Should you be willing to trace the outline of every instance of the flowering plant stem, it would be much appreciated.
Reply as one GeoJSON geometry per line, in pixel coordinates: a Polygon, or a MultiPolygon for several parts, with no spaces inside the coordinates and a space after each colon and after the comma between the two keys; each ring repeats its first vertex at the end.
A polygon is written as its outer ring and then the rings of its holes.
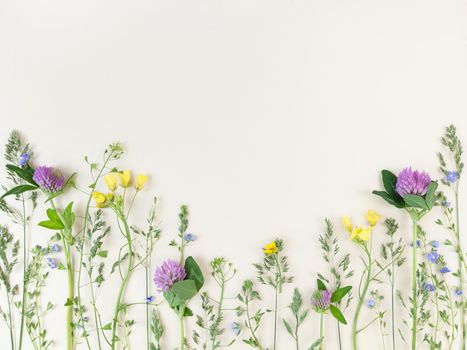
{"type": "MultiPolygon", "coordinates": [[[[357,339],[357,335],[359,331],[358,328],[358,321],[361,310],[367,293],[369,288],[370,283],[372,279],[371,275],[372,271],[372,263],[371,252],[365,244],[360,244],[367,256],[368,260],[366,268],[366,276],[362,292],[359,287],[358,296],[359,298],[356,310],[354,316],[352,328],[352,333],[353,349],[356,350],[358,349],[357,339]]],[[[360,282],[360,288],[361,284],[363,277],[364,279],[365,272],[362,274],[362,278],[360,282]]]]}
{"type": "Polygon", "coordinates": [[[22,212],[22,218],[23,240],[23,278],[22,291],[21,314],[19,342],[19,346],[18,349],[21,350],[22,346],[24,330],[25,316],[25,312],[27,300],[27,285],[26,272],[28,263],[27,252],[28,248],[27,241],[27,227],[26,208],[25,203],[24,194],[21,194],[22,212]]]}
{"type": "Polygon", "coordinates": [[[412,333],[411,346],[412,350],[416,350],[417,326],[417,320],[418,322],[417,315],[418,300],[417,283],[417,247],[418,225],[418,220],[412,217],[412,262],[412,307],[412,333]]]}
{"type": "Polygon", "coordinates": [[[321,338],[320,348],[318,349],[323,350],[324,348],[324,313],[321,313],[320,316],[320,340],[321,338]]]}
{"type": "Polygon", "coordinates": [[[274,315],[274,333],[273,350],[277,349],[276,348],[277,338],[277,334],[278,312],[278,294],[283,292],[282,291],[282,272],[280,264],[277,255],[275,255],[276,271],[276,276],[278,283],[275,289],[275,294],[274,315]]]}
{"type": "MultiPolygon", "coordinates": [[[[119,314],[122,304],[122,300],[125,289],[127,284],[130,277],[130,274],[133,268],[133,254],[132,239],[129,227],[126,216],[120,210],[117,214],[117,218],[123,225],[124,231],[121,232],[125,237],[127,241],[128,251],[128,262],[127,269],[123,277],[118,294],[115,306],[112,327],[112,331],[111,346],[112,350],[115,350],[117,337],[116,334],[118,322],[119,314]]],[[[120,224],[119,226],[120,230],[121,228],[120,224]]]]}

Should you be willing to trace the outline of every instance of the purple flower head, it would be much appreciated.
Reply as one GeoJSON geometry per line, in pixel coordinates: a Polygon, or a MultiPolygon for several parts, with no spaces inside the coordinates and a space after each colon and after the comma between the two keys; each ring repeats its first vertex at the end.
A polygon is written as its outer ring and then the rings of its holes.
{"type": "Polygon", "coordinates": [[[27,153],[23,153],[20,157],[18,162],[19,166],[23,168],[24,167],[27,165],[30,158],[30,155],[27,153]]]}
{"type": "Polygon", "coordinates": [[[63,189],[65,181],[64,177],[59,170],[52,167],[43,166],[39,166],[35,171],[33,176],[33,180],[45,191],[50,193],[54,193],[59,191],[63,189]]]}
{"type": "Polygon", "coordinates": [[[240,326],[238,322],[232,322],[230,326],[232,333],[236,336],[238,336],[240,332],[240,326]]]}
{"type": "Polygon", "coordinates": [[[396,184],[396,190],[399,195],[404,196],[409,194],[422,196],[426,194],[428,186],[431,182],[430,176],[425,172],[413,171],[410,167],[402,170],[399,174],[396,184]]]}
{"type": "Polygon", "coordinates": [[[147,303],[152,303],[154,299],[154,297],[152,296],[148,296],[148,298],[147,296],[145,300],[146,302],[147,303]]]}
{"type": "Polygon", "coordinates": [[[197,238],[197,236],[191,233],[186,233],[184,236],[184,240],[188,242],[192,242],[196,240],[197,238]]]}
{"type": "Polygon", "coordinates": [[[434,292],[436,288],[435,287],[433,284],[427,283],[424,285],[424,289],[428,291],[429,292],[434,292]]]}
{"type": "Polygon", "coordinates": [[[332,295],[331,291],[327,290],[317,290],[313,293],[311,302],[314,310],[317,312],[324,312],[328,310],[331,303],[331,295],[332,295]]]}
{"type": "Polygon", "coordinates": [[[433,251],[427,254],[426,255],[427,260],[431,263],[436,263],[438,261],[439,257],[439,253],[437,251],[433,251]]]}
{"type": "Polygon", "coordinates": [[[435,241],[437,240],[433,241],[432,242],[431,244],[433,248],[439,248],[440,244],[439,241],[435,241]]]}
{"type": "Polygon", "coordinates": [[[153,279],[155,284],[159,291],[163,292],[168,291],[172,287],[174,283],[184,280],[186,276],[186,272],[184,268],[177,262],[169,259],[163,262],[160,266],[156,268],[153,279]]]}
{"type": "Polygon", "coordinates": [[[447,171],[445,177],[445,181],[449,183],[455,183],[459,178],[459,173],[456,171],[447,171]]]}
{"type": "Polygon", "coordinates": [[[373,299],[369,299],[367,302],[367,306],[369,309],[373,309],[374,308],[376,304],[374,300],[373,299]]]}
{"type": "Polygon", "coordinates": [[[458,289],[455,291],[455,295],[458,296],[459,296],[463,295],[463,291],[458,289]]]}
{"type": "Polygon", "coordinates": [[[440,269],[440,273],[444,274],[447,273],[451,272],[451,270],[446,266],[444,266],[444,267],[440,269]]]}
{"type": "Polygon", "coordinates": [[[54,269],[58,267],[58,265],[54,258],[48,257],[47,260],[48,264],[51,269],[54,269]]]}

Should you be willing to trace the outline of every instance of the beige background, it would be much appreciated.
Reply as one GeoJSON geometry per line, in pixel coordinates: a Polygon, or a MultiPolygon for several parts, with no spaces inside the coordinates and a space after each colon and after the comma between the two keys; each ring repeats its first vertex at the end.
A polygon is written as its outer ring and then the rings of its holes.
{"type": "MultiPolygon", "coordinates": [[[[153,193],[159,195],[162,236],[154,262],[176,255],[167,245],[176,232],[178,207],[185,202],[191,209],[191,231],[200,237],[190,252],[198,257],[205,268],[210,258],[220,255],[230,258],[240,271],[228,294],[235,295],[243,279],[256,277],[251,264],[261,259],[261,247],[277,235],[284,238],[293,274],[308,303],[317,272],[324,269],[317,240],[326,216],[333,219],[344,247],[353,253],[353,267],[361,269],[356,250],[340,226],[340,217],[346,213],[363,222],[363,213],[369,208],[400,218],[404,235],[409,232],[407,219],[369,193],[379,186],[379,169],[386,167],[397,171],[408,164],[437,174],[436,154],[444,125],[455,122],[467,143],[467,3],[463,1],[368,0],[206,1],[0,1],[0,140],[5,141],[10,130],[17,129],[35,146],[37,164],[55,165],[68,173],[79,171],[78,183],[84,186],[90,181],[82,156],[98,159],[108,142],[122,140],[127,152],[120,166],[150,174],[151,180],[137,205],[133,223],[142,226],[153,193]]],[[[64,307],[59,307],[45,321],[58,349],[64,349],[64,307]]],[[[65,302],[65,272],[53,271],[45,295],[59,306],[65,302]]],[[[167,326],[173,323],[164,344],[167,349],[175,348],[178,329],[172,314],[165,308],[162,315],[167,326]]],[[[135,274],[127,294],[128,302],[144,299],[142,274],[135,274]]],[[[313,314],[303,328],[303,348],[318,337],[317,317],[313,314]]],[[[102,308],[112,308],[117,280],[110,280],[98,300],[102,308]]],[[[134,309],[137,326],[132,339],[133,349],[143,349],[142,309],[134,309]]],[[[362,349],[374,349],[378,341],[377,327],[361,335],[362,349]]],[[[447,235],[432,224],[438,212],[425,220],[430,237],[442,240],[447,235]]],[[[334,322],[327,323],[328,349],[336,349],[334,322]]],[[[31,234],[31,244],[44,241],[50,233],[36,228],[31,234]]],[[[293,343],[281,327],[281,349],[290,349],[293,343]]],[[[280,303],[284,316],[292,289],[288,286],[280,303]]],[[[0,348],[8,347],[4,325],[0,327],[0,348]]],[[[121,238],[115,233],[107,244],[117,250],[121,238]]],[[[270,341],[269,321],[261,334],[267,345],[270,341]]],[[[350,326],[344,332],[345,348],[350,350],[350,326]]],[[[267,301],[271,301],[272,291],[261,288],[267,301]]],[[[373,317],[365,309],[361,323],[373,317]]],[[[409,285],[407,272],[398,285],[409,285]]],[[[233,348],[247,348],[239,342],[233,348]]]]}

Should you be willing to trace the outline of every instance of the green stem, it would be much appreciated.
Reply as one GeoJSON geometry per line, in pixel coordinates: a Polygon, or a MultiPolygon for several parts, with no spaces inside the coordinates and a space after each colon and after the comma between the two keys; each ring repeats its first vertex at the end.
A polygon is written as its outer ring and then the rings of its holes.
{"type": "Polygon", "coordinates": [[[320,350],[323,350],[324,348],[324,313],[321,313],[320,316],[320,337],[321,341],[320,346],[320,350]]]}
{"type": "Polygon", "coordinates": [[[10,335],[11,349],[14,350],[15,350],[15,345],[13,325],[12,308],[11,310],[12,301],[10,297],[10,293],[8,291],[7,293],[8,304],[9,322],[9,331],[10,335]]]}
{"type": "MultiPolygon", "coordinates": [[[[458,254],[459,276],[459,286],[460,290],[463,290],[464,284],[464,275],[462,265],[465,265],[464,257],[464,253],[461,246],[460,235],[460,222],[459,209],[458,182],[457,187],[455,191],[455,200],[456,222],[456,235],[458,247],[458,254]]],[[[459,342],[460,350],[466,350],[467,332],[465,321],[465,297],[462,293],[461,298],[460,316],[461,326],[461,341],[459,342]]]]}
{"type": "Polygon", "coordinates": [[[112,326],[112,331],[111,346],[112,350],[115,350],[116,346],[116,337],[117,323],[121,305],[122,298],[128,282],[132,268],[133,264],[133,258],[132,241],[129,227],[124,215],[122,214],[118,216],[122,222],[124,226],[126,239],[127,239],[128,251],[128,265],[126,273],[124,275],[118,294],[115,306],[114,315],[112,326]]]}
{"type": "Polygon", "coordinates": [[[275,295],[274,314],[274,331],[273,348],[274,350],[276,349],[277,337],[277,326],[278,316],[277,312],[278,306],[278,290],[276,287],[275,291],[275,295]]]}
{"type": "Polygon", "coordinates": [[[27,233],[26,214],[26,210],[24,196],[22,193],[21,197],[22,205],[22,215],[23,223],[22,221],[23,231],[23,277],[22,294],[21,317],[20,331],[19,342],[19,350],[23,349],[22,348],[24,330],[25,316],[25,311],[27,300],[27,285],[26,272],[28,263],[27,260],[27,233]]]}
{"type": "MultiPolygon", "coordinates": [[[[149,303],[146,303],[146,338],[147,350],[150,350],[150,337],[149,333],[150,329],[149,316],[149,303]]],[[[148,282],[149,276],[149,265],[150,261],[148,261],[145,265],[145,286],[146,298],[150,297],[149,296],[149,280],[148,282]]],[[[146,238],[146,253],[147,255],[148,247],[148,241],[146,238]]]]}
{"type": "Polygon", "coordinates": [[[359,317],[364,301],[366,295],[370,285],[372,269],[371,253],[370,253],[365,245],[363,245],[363,248],[368,257],[368,263],[366,277],[364,286],[363,290],[361,294],[359,294],[359,299],[353,320],[352,333],[353,349],[356,350],[358,349],[357,341],[358,327],[358,321],[359,317]]]}
{"type": "Polygon", "coordinates": [[[412,236],[412,265],[413,263],[412,270],[412,283],[413,291],[412,296],[413,300],[412,301],[413,305],[412,312],[412,333],[411,346],[412,350],[416,350],[417,327],[418,323],[417,312],[418,303],[417,296],[417,247],[418,225],[418,222],[412,218],[413,229],[412,236]]]}
{"type": "MultiPolygon", "coordinates": [[[[225,284],[225,277],[223,272],[221,268],[220,275],[221,273],[220,284],[221,290],[218,304],[216,316],[215,321],[216,326],[218,326],[221,320],[223,303],[224,302],[225,284]]],[[[216,340],[218,335],[216,331],[212,337],[211,348],[211,349],[215,349],[216,340]]]]}
{"type": "Polygon", "coordinates": [[[185,307],[186,306],[182,305],[179,311],[180,337],[180,350],[184,350],[185,346],[185,330],[184,319],[185,307]]]}
{"type": "Polygon", "coordinates": [[[276,276],[275,296],[274,317],[274,335],[273,346],[273,350],[276,350],[277,339],[277,335],[278,313],[278,294],[282,292],[282,272],[281,267],[279,261],[279,257],[276,253],[275,258],[275,260],[277,272],[276,276]]]}
{"type": "Polygon", "coordinates": [[[251,323],[251,318],[249,310],[249,299],[247,295],[245,298],[245,308],[247,319],[247,328],[250,330],[251,334],[252,337],[256,345],[256,346],[259,350],[263,350],[263,348],[260,343],[259,340],[256,335],[255,332],[253,325],[251,323]]]}
{"type": "Polygon", "coordinates": [[[338,338],[339,346],[339,350],[342,350],[342,344],[341,333],[340,322],[336,320],[338,332],[338,338]]]}
{"type": "MultiPolygon", "coordinates": [[[[395,330],[395,287],[394,289],[395,281],[395,261],[393,261],[391,271],[390,281],[391,287],[391,317],[392,339],[392,349],[394,350],[396,349],[395,330]]],[[[391,256],[393,256],[393,252],[394,242],[392,235],[391,237],[391,256]]]]}

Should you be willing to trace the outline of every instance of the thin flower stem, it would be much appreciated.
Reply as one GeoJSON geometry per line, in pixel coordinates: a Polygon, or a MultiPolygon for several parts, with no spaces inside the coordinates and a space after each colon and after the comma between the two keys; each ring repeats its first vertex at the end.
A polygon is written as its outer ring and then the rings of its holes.
{"type": "MultiPolygon", "coordinates": [[[[225,278],[224,273],[222,269],[220,269],[221,278],[220,283],[220,288],[221,288],[219,300],[217,307],[217,311],[215,320],[215,324],[219,324],[221,320],[222,316],[224,298],[225,288],[225,278]]],[[[217,338],[217,331],[212,337],[211,348],[214,350],[217,338]]]]}
{"type": "Polygon", "coordinates": [[[418,323],[417,312],[418,303],[417,296],[417,246],[418,226],[418,222],[412,218],[413,231],[412,238],[413,236],[412,253],[412,286],[413,290],[412,297],[413,298],[412,303],[413,306],[412,311],[412,333],[411,346],[412,350],[416,350],[417,327],[418,323]]]}
{"type": "Polygon", "coordinates": [[[263,350],[263,348],[260,343],[255,333],[255,331],[252,324],[251,323],[251,318],[249,310],[249,300],[247,296],[245,299],[245,308],[247,319],[247,327],[250,331],[252,337],[256,345],[256,346],[259,350],[263,350]]]}
{"type": "Polygon", "coordinates": [[[27,253],[28,247],[27,242],[27,232],[26,211],[24,195],[25,194],[21,194],[22,210],[22,217],[23,239],[23,277],[22,294],[21,315],[21,319],[19,341],[19,345],[18,350],[22,350],[23,339],[25,318],[25,311],[27,300],[27,284],[28,282],[26,278],[26,273],[28,262],[27,253]]]}
{"type": "Polygon", "coordinates": [[[321,313],[320,316],[320,337],[321,341],[320,346],[320,350],[323,350],[324,348],[324,313],[321,313]]]}
{"type": "Polygon", "coordinates": [[[179,315],[180,333],[180,350],[184,350],[185,346],[185,330],[184,319],[185,307],[183,304],[180,308],[179,315]]]}
{"type": "MultiPolygon", "coordinates": [[[[466,266],[460,239],[460,226],[459,203],[459,199],[458,190],[459,182],[457,182],[455,191],[455,200],[456,222],[456,234],[458,255],[459,275],[459,285],[461,290],[463,290],[464,284],[464,274],[462,270],[462,264],[467,272],[467,266],[466,266]]],[[[460,309],[461,332],[460,350],[466,350],[467,332],[465,320],[465,297],[463,293],[461,296],[461,303],[462,307],[460,309]]]]}
{"type": "MultiPolygon", "coordinates": [[[[449,349],[451,350],[455,339],[456,328],[455,319],[454,306],[452,300],[451,294],[451,290],[448,288],[448,291],[447,296],[450,308],[451,324],[451,335],[449,343],[449,349]]],[[[448,283],[446,279],[445,274],[442,274],[444,285],[448,286],[448,283]]]]}
{"type": "MultiPolygon", "coordinates": [[[[15,350],[15,340],[13,322],[12,311],[11,306],[13,302],[12,301],[10,297],[10,293],[9,292],[7,296],[8,300],[8,311],[9,323],[10,323],[8,328],[9,328],[10,337],[11,347],[12,350],[15,350]]],[[[8,321],[7,324],[8,326],[8,321]]]]}

